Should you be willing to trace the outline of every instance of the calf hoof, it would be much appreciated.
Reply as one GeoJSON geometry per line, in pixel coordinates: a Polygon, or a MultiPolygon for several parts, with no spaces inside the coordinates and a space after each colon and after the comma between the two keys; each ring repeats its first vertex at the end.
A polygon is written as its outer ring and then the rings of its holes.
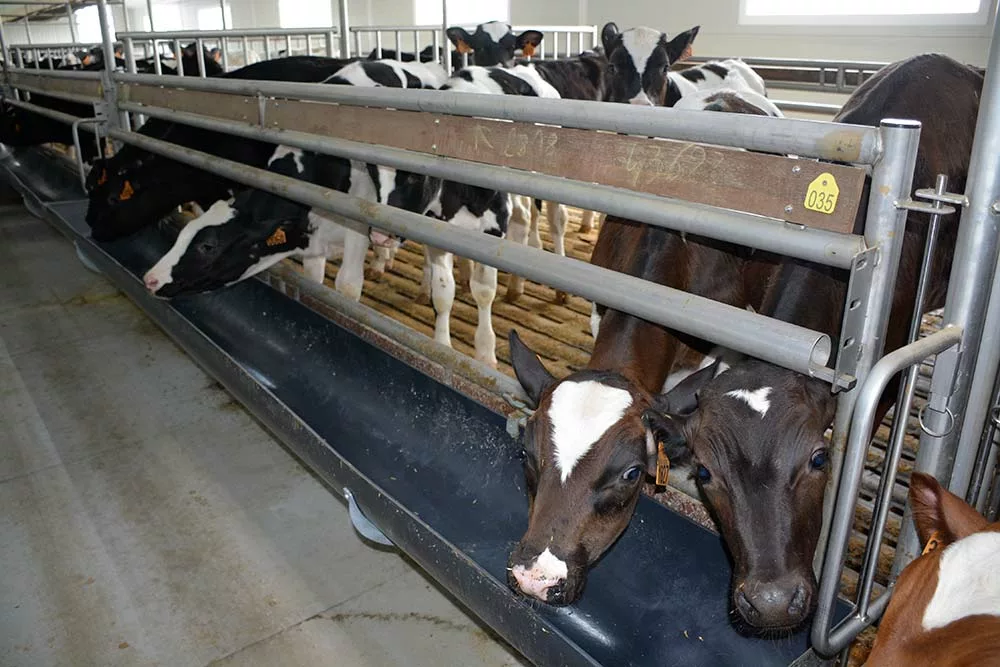
{"type": "Polygon", "coordinates": [[[578,230],[578,234],[590,234],[593,230],[593,224],[588,222],[589,223],[581,223],[578,230]]]}
{"type": "Polygon", "coordinates": [[[430,295],[424,292],[420,292],[414,299],[415,304],[420,305],[431,305],[431,299],[430,295]]]}
{"type": "Polygon", "coordinates": [[[378,269],[371,267],[366,267],[364,273],[365,279],[377,282],[383,278],[385,273],[384,269],[378,269]]]}
{"type": "Polygon", "coordinates": [[[507,285],[504,300],[507,303],[516,303],[524,293],[524,279],[517,276],[511,276],[507,285]]]}
{"type": "Polygon", "coordinates": [[[568,294],[565,292],[556,290],[552,303],[558,305],[565,305],[568,301],[568,294]]]}

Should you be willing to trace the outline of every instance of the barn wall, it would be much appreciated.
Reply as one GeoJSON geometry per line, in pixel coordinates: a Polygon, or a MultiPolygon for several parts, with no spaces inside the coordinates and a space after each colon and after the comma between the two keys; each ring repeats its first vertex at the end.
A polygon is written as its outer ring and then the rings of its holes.
{"type": "MultiPolygon", "coordinates": [[[[560,17],[565,21],[574,20],[600,25],[613,20],[622,28],[643,25],[659,28],[671,35],[695,25],[702,25],[695,49],[701,55],[873,60],[889,61],[924,52],[943,52],[964,62],[985,65],[990,38],[990,26],[936,26],[932,27],[870,26],[813,27],[809,26],[747,26],[738,24],[739,0],[633,0],[626,2],[610,0],[513,0],[513,20],[520,24],[553,22],[560,17]]],[[[991,0],[995,11],[996,0],[991,0]]]]}

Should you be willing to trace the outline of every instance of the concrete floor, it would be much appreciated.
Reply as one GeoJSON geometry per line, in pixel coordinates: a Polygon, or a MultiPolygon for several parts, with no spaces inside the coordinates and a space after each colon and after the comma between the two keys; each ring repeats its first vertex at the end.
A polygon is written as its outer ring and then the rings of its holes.
{"type": "Polygon", "coordinates": [[[486,631],[401,556],[365,545],[353,531],[344,506],[108,282],[82,268],[67,240],[26,212],[8,192],[0,198],[0,666],[225,665],[371,665],[522,665],[524,660],[486,631]]]}

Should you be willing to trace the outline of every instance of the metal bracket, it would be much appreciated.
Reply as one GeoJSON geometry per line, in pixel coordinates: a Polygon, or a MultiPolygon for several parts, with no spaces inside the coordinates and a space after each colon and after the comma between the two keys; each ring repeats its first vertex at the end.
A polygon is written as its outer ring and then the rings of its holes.
{"type": "MultiPolygon", "coordinates": [[[[875,247],[859,252],[853,259],[836,361],[835,371],[837,375],[856,376],[858,359],[861,353],[861,344],[865,322],[865,315],[871,291],[872,276],[877,262],[879,249],[875,247]]],[[[834,392],[838,389],[835,383],[834,392]]]]}
{"type": "Polygon", "coordinates": [[[370,541],[386,546],[395,547],[394,543],[373,523],[366,517],[349,489],[345,486],[343,494],[348,503],[350,519],[354,527],[361,536],[370,541]]]}

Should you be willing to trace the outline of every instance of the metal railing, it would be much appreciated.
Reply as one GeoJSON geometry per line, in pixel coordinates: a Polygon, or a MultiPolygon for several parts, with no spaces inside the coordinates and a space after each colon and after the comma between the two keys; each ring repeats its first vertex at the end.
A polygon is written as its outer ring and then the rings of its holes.
{"type": "MultiPolygon", "coordinates": [[[[593,102],[466,95],[449,92],[319,86],[297,83],[164,77],[123,73],[94,73],[85,78],[100,81],[110,113],[104,133],[112,138],[348,218],[361,228],[369,225],[506,270],[792,369],[826,379],[842,390],[852,386],[837,370],[826,365],[836,357],[825,335],[583,263],[432,221],[423,216],[377,204],[131,132],[117,119],[129,111],[235,135],[352,158],[604,211],[659,226],[776,252],[855,271],[877,252],[881,260],[868,263],[870,283],[855,336],[862,351],[853,370],[854,390],[841,391],[834,431],[835,495],[827,502],[833,510],[820,587],[820,610],[813,632],[814,646],[823,653],[836,652],[883,611],[889,596],[870,602],[872,559],[878,552],[869,547],[854,613],[836,629],[830,627],[832,605],[837,594],[875,407],[890,377],[930,355],[939,353],[935,381],[955,379],[946,361],[959,345],[974,352],[996,342],[967,324],[980,312],[980,326],[1000,315],[1000,307],[985,314],[996,257],[997,230],[985,223],[1000,195],[995,156],[1000,121],[990,119],[1000,93],[1000,83],[988,76],[973,162],[983,173],[977,181],[970,172],[970,201],[976,201],[978,216],[964,222],[949,297],[950,307],[965,298],[964,313],[945,320],[956,324],[882,357],[880,348],[891,303],[907,211],[898,205],[909,196],[920,126],[892,121],[877,128],[752,116],[730,117],[672,110],[614,106],[593,102]],[[428,114],[495,119],[727,146],[871,166],[874,193],[867,203],[864,237],[786,224],[780,220],[489,163],[305,132],[268,122],[263,101],[273,97],[428,114]],[[255,114],[239,122],[208,104],[194,111],[130,99],[132,91],[154,86],[181,96],[209,93],[250,100],[255,114]]],[[[8,68],[8,83],[49,94],[65,92],[66,73],[8,68]],[[49,87],[36,82],[47,76],[49,87]]],[[[862,78],[871,63],[842,63],[845,74],[838,85],[854,85],[847,73],[856,65],[862,78]]],[[[17,104],[66,123],[77,120],[21,101],[17,104]]],[[[186,39],[195,33],[156,33],[158,41],[186,39]]],[[[991,72],[1000,67],[1000,42],[991,55],[991,72]]],[[[923,459],[917,468],[948,475],[923,459]]],[[[227,32],[217,38],[242,39],[252,36],[227,32]]],[[[885,474],[891,481],[895,466],[889,456],[885,474]]],[[[104,53],[111,49],[111,37],[105,25],[104,53]]],[[[932,396],[951,388],[949,384],[932,387],[932,396]]],[[[954,403],[950,405],[956,423],[963,413],[954,403]]],[[[1000,304],[999,284],[991,292],[1000,304]]],[[[127,39],[150,33],[124,33],[127,39]]]]}
{"type": "MultiPolygon", "coordinates": [[[[373,52],[380,54],[382,49],[392,49],[396,51],[418,53],[427,46],[431,46],[435,61],[445,66],[453,46],[444,34],[441,25],[390,25],[386,26],[351,26],[353,53],[361,57],[373,52]],[[438,50],[441,44],[445,44],[448,57],[438,50]]],[[[512,31],[517,34],[526,30],[537,30],[543,33],[544,37],[535,54],[538,58],[555,57],[572,57],[598,46],[599,34],[597,25],[582,25],[574,26],[552,25],[548,26],[512,26],[512,31]]],[[[476,26],[459,26],[471,31],[476,26]]]]}
{"type": "MultiPolygon", "coordinates": [[[[255,62],[260,59],[266,60],[285,55],[319,55],[334,57],[342,54],[339,27],[322,28],[298,28],[290,29],[274,28],[235,30],[136,32],[122,32],[117,35],[124,43],[127,62],[133,63],[138,52],[145,58],[167,46],[178,60],[183,47],[194,42],[199,52],[205,48],[220,48],[223,69],[229,70],[255,62]]],[[[161,73],[159,62],[154,60],[157,74],[161,73]]],[[[136,71],[130,65],[130,71],[136,71]]]]}

